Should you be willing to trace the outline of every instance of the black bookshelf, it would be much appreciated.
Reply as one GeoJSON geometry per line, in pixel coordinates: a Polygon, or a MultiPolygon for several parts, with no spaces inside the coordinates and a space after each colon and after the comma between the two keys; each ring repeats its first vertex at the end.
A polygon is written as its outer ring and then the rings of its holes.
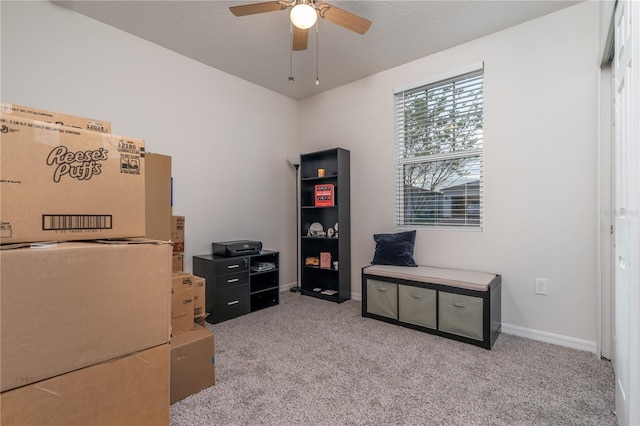
{"type": "Polygon", "coordinates": [[[300,223],[301,283],[300,290],[302,294],[340,303],[350,299],[351,291],[350,196],[350,152],[342,147],[301,155],[300,174],[300,223]],[[328,266],[307,261],[313,259],[321,260],[321,253],[329,253],[330,259],[328,266]],[[320,196],[321,200],[316,202],[317,190],[332,196],[320,196]],[[334,268],[334,262],[338,262],[338,267],[334,268]]]}

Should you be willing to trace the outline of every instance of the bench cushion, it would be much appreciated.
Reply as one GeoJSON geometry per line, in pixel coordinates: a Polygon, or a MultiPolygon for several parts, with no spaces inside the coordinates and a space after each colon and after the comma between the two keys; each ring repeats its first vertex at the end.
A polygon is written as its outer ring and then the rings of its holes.
{"type": "Polygon", "coordinates": [[[490,283],[495,279],[496,275],[487,273],[421,266],[413,267],[386,265],[372,265],[364,268],[363,273],[369,275],[407,280],[411,281],[438,284],[478,291],[488,291],[490,283]]]}

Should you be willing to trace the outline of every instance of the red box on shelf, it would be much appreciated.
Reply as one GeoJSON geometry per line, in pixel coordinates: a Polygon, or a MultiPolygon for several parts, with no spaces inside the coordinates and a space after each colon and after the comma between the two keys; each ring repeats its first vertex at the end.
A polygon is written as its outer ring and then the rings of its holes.
{"type": "Polygon", "coordinates": [[[334,206],[334,184],[319,184],[315,186],[314,198],[315,206],[317,207],[334,206]]]}

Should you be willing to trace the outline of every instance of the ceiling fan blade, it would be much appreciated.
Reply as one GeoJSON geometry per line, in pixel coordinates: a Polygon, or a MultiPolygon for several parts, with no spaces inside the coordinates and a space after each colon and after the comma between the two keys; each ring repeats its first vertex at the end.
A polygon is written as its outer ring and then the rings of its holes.
{"type": "Polygon", "coordinates": [[[288,5],[284,4],[278,1],[269,1],[271,2],[266,2],[250,4],[238,6],[229,7],[230,11],[236,16],[242,16],[255,14],[276,11],[287,9],[288,5]]]}
{"type": "Polygon", "coordinates": [[[307,49],[308,40],[308,36],[309,32],[308,29],[301,29],[292,24],[293,30],[293,41],[292,50],[296,51],[305,50],[307,49]]]}
{"type": "Polygon", "coordinates": [[[331,5],[324,3],[316,6],[316,7],[320,16],[332,22],[345,28],[360,34],[365,34],[371,25],[371,21],[331,5]]]}

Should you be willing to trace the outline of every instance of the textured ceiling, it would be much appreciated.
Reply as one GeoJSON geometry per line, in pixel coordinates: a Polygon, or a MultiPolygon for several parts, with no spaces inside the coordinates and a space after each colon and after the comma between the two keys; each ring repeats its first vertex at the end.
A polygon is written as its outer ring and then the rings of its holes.
{"type": "Polygon", "coordinates": [[[322,0],[328,3],[373,21],[370,30],[362,36],[323,19],[319,20],[317,38],[315,28],[310,30],[308,50],[291,53],[290,40],[289,9],[236,18],[229,10],[229,6],[255,3],[250,1],[53,1],[55,3],[238,77],[297,100],[346,84],[376,73],[562,9],[580,1],[540,0],[512,0],[484,1],[480,0],[418,1],[344,1],[322,0]],[[320,85],[315,86],[316,70],[320,85]],[[291,74],[296,80],[290,81],[291,74]]]}

